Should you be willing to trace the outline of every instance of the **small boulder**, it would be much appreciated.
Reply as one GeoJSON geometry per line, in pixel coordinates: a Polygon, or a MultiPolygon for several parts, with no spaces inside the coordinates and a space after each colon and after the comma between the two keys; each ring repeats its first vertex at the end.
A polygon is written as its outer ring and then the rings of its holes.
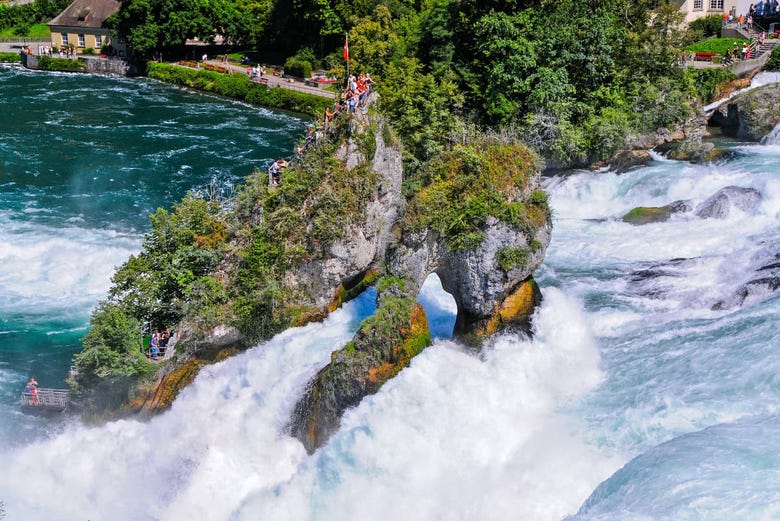
{"type": "Polygon", "coordinates": [[[710,218],[725,219],[729,214],[732,206],[744,212],[751,212],[759,205],[762,199],[762,195],[757,189],[732,186],[728,186],[723,188],[698,206],[695,211],[695,215],[701,218],[710,218]]]}
{"type": "Polygon", "coordinates": [[[691,204],[687,201],[680,200],[661,207],[636,207],[621,217],[622,221],[635,225],[640,225],[659,222],[666,222],[673,214],[680,213],[690,212],[692,208],[691,204]]]}

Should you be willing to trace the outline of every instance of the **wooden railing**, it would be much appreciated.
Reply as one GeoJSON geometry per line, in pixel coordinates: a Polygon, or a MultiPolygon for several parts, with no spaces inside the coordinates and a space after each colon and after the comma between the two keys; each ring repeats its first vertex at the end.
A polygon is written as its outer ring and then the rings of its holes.
{"type": "Polygon", "coordinates": [[[68,407],[70,390],[63,389],[38,388],[35,394],[22,392],[21,397],[21,403],[22,407],[30,407],[35,408],[39,407],[44,409],[63,410],[68,407]]]}

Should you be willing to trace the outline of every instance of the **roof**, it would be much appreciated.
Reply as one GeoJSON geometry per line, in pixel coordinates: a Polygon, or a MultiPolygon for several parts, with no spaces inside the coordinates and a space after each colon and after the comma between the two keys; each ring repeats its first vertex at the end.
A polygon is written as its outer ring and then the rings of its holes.
{"type": "Polygon", "coordinates": [[[74,0],[66,9],[48,23],[51,26],[61,26],[91,28],[102,28],[106,19],[119,10],[120,2],[116,0],[74,0]]]}

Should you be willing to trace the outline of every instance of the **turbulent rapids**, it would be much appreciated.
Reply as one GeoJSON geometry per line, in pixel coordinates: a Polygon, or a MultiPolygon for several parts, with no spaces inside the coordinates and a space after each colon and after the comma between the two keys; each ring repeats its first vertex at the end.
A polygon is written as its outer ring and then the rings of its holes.
{"type": "MultiPolygon", "coordinates": [[[[344,416],[339,432],[311,456],[284,427],[306,383],[374,310],[372,289],[319,323],[287,331],[245,353],[204,369],[167,412],[147,422],[124,420],[97,427],[29,420],[14,411],[19,387],[32,371],[62,375],[86,325],[88,311],[108,286],[112,267],[137,249],[144,227],[123,204],[115,205],[116,215],[91,207],[89,191],[72,179],[46,183],[55,167],[22,166],[15,180],[2,186],[0,296],[3,319],[0,335],[0,438],[0,496],[9,519],[244,520],[557,519],[771,519],[780,515],[780,416],[778,296],[777,278],[780,255],[780,146],[730,143],[730,160],[704,166],[660,159],[624,174],[577,172],[545,180],[557,220],[545,263],[536,275],[545,298],[535,317],[535,338],[501,335],[479,353],[450,340],[456,309],[434,276],[428,279],[421,295],[436,340],[399,375],[344,416]],[[665,221],[636,226],[620,219],[634,207],[658,207],[684,199],[695,209],[727,186],[753,190],[761,196],[753,206],[730,204],[716,216],[681,211],[665,221]]],[[[133,170],[110,197],[153,201],[182,178],[175,168],[168,181],[152,184],[151,175],[133,170]]],[[[263,141],[276,132],[289,136],[273,145],[286,148],[302,124],[285,116],[267,115],[266,130],[252,140],[263,141]]],[[[172,89],[149,85],[153,100],[199,100],[172,89]]],[[[122,93],[140,107],[123,80],[104,80],[106,97],[122,93]]],[[[203,186],[223,174],[207,171],[208,160],[190,171],[205,174],[189,186],[203,186]]],[[[217,112],[236,119],[247,108],[219,102],[217,112]]],[[[2,158],[16,157],[3,134],[2,158]]],[[[8,72],[0,70],[0,82],[9,82],[8,72]]]]}

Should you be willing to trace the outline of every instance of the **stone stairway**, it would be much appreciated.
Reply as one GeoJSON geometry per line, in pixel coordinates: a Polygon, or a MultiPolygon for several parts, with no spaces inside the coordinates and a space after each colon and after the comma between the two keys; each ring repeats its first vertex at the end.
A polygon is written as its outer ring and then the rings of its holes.
{"type": "Polygon", "coordinates": [[[780,40],[776,39],[766,39],[763,44],[756,42],[756,57],[761,57],[766,53],[770,53],[780,44],[780,40]]]}

